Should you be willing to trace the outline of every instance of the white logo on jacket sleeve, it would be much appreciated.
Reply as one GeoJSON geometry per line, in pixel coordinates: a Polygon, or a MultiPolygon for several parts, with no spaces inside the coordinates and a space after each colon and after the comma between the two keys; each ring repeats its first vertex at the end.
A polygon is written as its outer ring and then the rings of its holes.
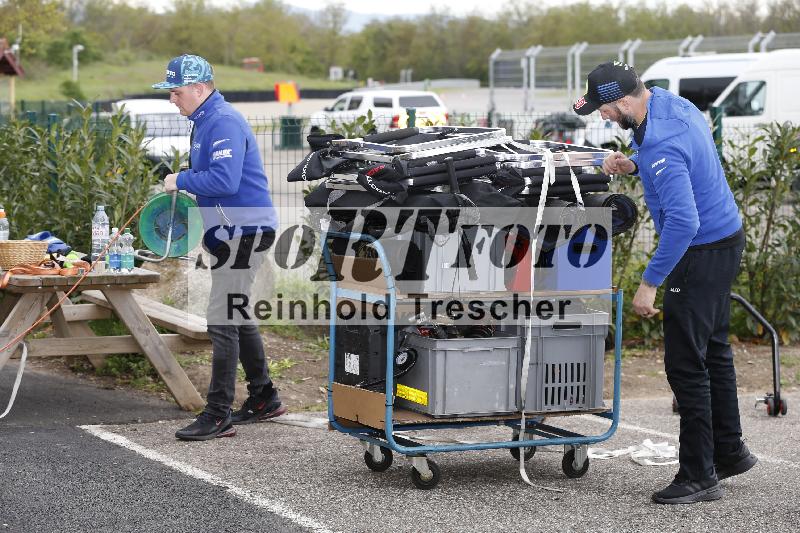
{"type": "Polygon", "coordinates": [[[664,167],[660,169],[654,174],[657,176],[667,168],[668,167],[664,167]]]}
{"type": "Polygon", "coordinates": [[[665,158],[661,158],[661,159],[655,162],[651,165],[651,168],[655,168],[657,166],[666,162],[666,160],[665,158]]]}
{"type": "Polygon", "coordinates": [[[212,152],[212,161],[214,161],[225,158],[232,158],[232,149],[228,148],[229,149],[223,149],[212,152]]]}
{"type": "Polygon", "coordinates": [[[218,145],[222,143],[231,140],[227,138],[225,139],[223,139],[217,140],[212,143],[212,147],[216,147],[218,145]]]}

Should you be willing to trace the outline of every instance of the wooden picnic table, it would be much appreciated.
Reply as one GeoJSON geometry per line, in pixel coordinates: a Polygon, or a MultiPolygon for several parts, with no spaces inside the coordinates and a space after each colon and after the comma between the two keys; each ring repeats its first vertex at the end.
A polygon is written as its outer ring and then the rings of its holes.
{"type": "MultiPolygon", "coordinates": [[[[149,359],[179,405],[186,410],[199,410],[205,403],[173,355],[173,351],[189,351],[206,349],[210,346],[204,318],[189,314],[134,293],[135,289],[144,288],[159,281],[160,276],[157,272],[136,268],[130,274],[91,273],[71,296],[81,293],[81,303],[77,304],[67,299],[48,317],[54,328],[55,338],[25,338],[29,357],[73,356],[86,355],[95,367],[102,365],[106,354],[142,353],[149,359]],[[124,323],[131,335],[111,336],[96,336],[88,325],[89,320],[111,318],[114,314],[124,323]],[[176,333],[159,334],[154,323],[176,333]]],[[[31,326],[46,310],[53,307],[58,301],[78,280],[79,276],[37,275],[17,275],[11,277],[0,303],[0,348],[31,326]]],[[[19,353],[19,341],[0,353],[0,370],[12,355],[19,353]]]]}

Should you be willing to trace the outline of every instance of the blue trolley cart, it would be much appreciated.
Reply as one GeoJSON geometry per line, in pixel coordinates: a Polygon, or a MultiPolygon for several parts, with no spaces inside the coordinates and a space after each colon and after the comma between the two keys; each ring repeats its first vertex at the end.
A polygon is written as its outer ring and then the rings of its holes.
{"type": "MultiPolygon", "coordinates": [[[[385,391],[381,393],[335,383],[336,312],[331,312],[330,331],[328,414],[330,429],[355,437],[363,443],[366,449],[364,456],[367,467],[376,472],[386,471],[393,463],[393,452],[406,456],[411,461],[411,480],[418,489],[432,489],[440,481],[440,468],[427,455],[437,453],[495,449],[507,449],[518,460],[522,448],[525,460],[531,459],[539,446],[564,446],[562,471],[570,478],[579,478],[587,472],[589,465],[588,446],[609,439],[615,432],[619,423],[621,367],[622,309],[623,295],[620,289],[605,291],[613,299],[614,331],[614,374],[612,407],[559,414],[591,414],[609,420],[610,425],[604,433],[596,435],[583,435],[545,423],[541,413],[533,413],[521,429],[521,414],[490,416],[439,418],[394,408],[394,330],[398,302],[403,300],[398,294],[385,252],[379,241],[369,235],[328,232],[322,240],[322,252],[330,280],[331,309],[335,311],[337,302],[341,298],[383,304],[389,310],[386,325],[386,364],[385,391]],[[369,242],[377,253],[386,283],[386,294],[376,294],[339,286],[328,243],[330,238],[369,242]],[[512,438],[507,441],[447,444],[423,444],[397,432],[427,430],[469,428],[500,425],[512,428],[512,438]],[[343,410],[337,401],[349,404],[343,410]]],[[[559,413],[547,412],[546,417],[558,417],[559,413]]]]}

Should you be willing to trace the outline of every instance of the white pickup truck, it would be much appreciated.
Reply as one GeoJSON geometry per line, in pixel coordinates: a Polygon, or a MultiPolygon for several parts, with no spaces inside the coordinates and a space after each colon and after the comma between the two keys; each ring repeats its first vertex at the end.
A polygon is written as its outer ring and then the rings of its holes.
{"type": "Polygon", "coordinates": [[[447,125],[447,109],[436,93],[424,91],[390,90],[375,89],[349,92],[339,96],[332,105],[311,115],[310,122],[312,132],[329,129],[332,122],[350,122],[371,111],[378,132],[399,128],[405,128],[408,123],[407,108],[416,109],[416,125],[447,125]]]}

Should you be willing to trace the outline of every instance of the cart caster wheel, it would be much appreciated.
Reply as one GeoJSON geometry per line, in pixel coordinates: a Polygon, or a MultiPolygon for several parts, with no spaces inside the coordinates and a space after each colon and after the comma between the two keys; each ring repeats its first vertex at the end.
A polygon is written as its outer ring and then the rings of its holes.
{"type": "Polygon", "coordinates": [[[575,450],[570,448],[564,455],[562,461],[562,469],[566,476],[570,478],[580,478],[588,471],[589,465],[589,459],[587,458],[581,468],[576,470],[574,467],[573,463],[575,456],[575,450]]]}
{"type": "Polygon", "coordinates": [[[431,473],[428,479],[424,479],[421,473],[417,469],[412,466],[411,471],[411,478],[414,485],[419,489],[428,490],[432,489],[438,485],[441,476],[439,466],[433,461],[427,458],[427,465],[431,472],[431,473]]]}
{"type": "Polygon", "coordinates": [[[782,415],[786,415],[788,409],[787,405],[787,401],[785,399],[781,399],[780,402],[780,414],[782,415]]]}
{"type": "MultiPolygon", "coordinates": [[[[533,458],[536,452],[536,447],[524,447],[524,460],[527,461],[533,458]]],[[[512,457],[518,462],[520,458],[520,448],[509,448],[509,451],[512,457]]]]}
{"type": "Polygon", "coordinates": [[[672,412],[677,414],[678,412],[679,414],[679,406],[676,398],[673,395],[672,402],[672,412]]]}
{"type": "Polygon", "coordinates": [[[369,469],[375,472],[384,472],[393,464],[393,455],[390,449],[380,447],[382,457],[382,461],[376,462],[371,453],[367,450],[364,454],[364,459],[366,464],[369,469]]]}
{"type": "Polygon", "coordinates": [[[768,416],[777,416],[778,412],[777,412],[774,400],[774,398],[770,396],[770,397],[766,398],[765,405],[766,403],[766,408],[768,416]]]}

